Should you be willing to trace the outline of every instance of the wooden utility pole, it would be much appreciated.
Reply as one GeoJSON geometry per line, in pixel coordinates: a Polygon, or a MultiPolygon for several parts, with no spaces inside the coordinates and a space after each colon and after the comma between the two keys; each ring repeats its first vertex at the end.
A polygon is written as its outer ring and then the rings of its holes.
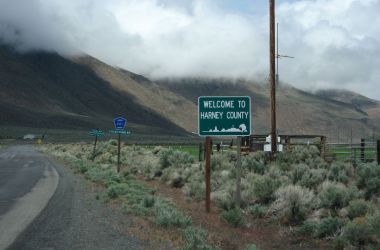
{"type": "Polygon", "coordinates": [[[271,89],[270,87],[271,105],[271,150],[272,158],[274,158],[277,151],[277,145],[276,122],[276,82],[275,53],[276,53],[275,48],[275,0],[269,0],[270,18],[270,81],[271,89]]]}
{"type": "Polygon", "coordinates": [[[211,189],[211,185],[210,181],[211,175],[211,150],[212,152],[211,143],[211,137],[207,136],[205,140],[205,185],[206,183],[205,204],[206,212],[210,213],[211,201],[210,197],[211,189]]]}
{"type": "Polygon", "coordinates": [[[236,172],[236,186],[235,199],[235,203],[236,207],[240,207],[241,203],[241,142],[242,138],[241,137],[237,137],[237,153],[236,172]]]}

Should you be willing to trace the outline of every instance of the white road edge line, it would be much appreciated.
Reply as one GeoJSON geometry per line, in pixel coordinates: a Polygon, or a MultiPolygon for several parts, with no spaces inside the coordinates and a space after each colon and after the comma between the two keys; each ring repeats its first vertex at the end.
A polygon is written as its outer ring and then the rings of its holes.
{"type": "Polygon", "coordinates": [[[0,217],[0,250],[5,249],[11,245],[20,233],[22,233],[31,222],[37,217],[47,204],[50,199],[53,195],[58,185],[59,179],[59,175],[53,166],[45,166],[43,176],[32,189],[29,193],[18,199],[13,207],[7,213],[0,217]]]}

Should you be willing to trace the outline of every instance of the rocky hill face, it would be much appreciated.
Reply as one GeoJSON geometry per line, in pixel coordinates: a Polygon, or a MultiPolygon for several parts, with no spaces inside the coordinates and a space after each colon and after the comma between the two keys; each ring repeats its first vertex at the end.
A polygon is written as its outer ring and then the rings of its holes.
{"type": "MultiPolygon", "coordinates": [[[[249,95],[252,100],[252,127],[255,133],[267,133],[269,129],[269,113],[270,101],[268,97],[269,91],[266,85],[243,80],[209,79],[201,79],[193,78],[152,81],[144,77],[125,70],[113,67],[89,56],[66,58],[54,53],[36,52],[21,54],[6,46],[0,46],[0,128],[10,126],[40,128],[49,128],[86,130],[97,127],[107,130],[112,126],[112,118],[118,115],[126,115],[130,128],[137,133],[152,135],[176,135],[187,136],[197,131],[197,100],[199,96],[214,95],[249,95]]],[[[355,137],[366,137],[372,134],[375,128],[379,128],[380,120],[380,103],[352,92],[333,90],[310,93],[282,84],[277,90],[278,129],[280,133],[305,134],[324,134],[330,137],[340,136],[344,137],[349,135],[352,129],[355,137]]]]}

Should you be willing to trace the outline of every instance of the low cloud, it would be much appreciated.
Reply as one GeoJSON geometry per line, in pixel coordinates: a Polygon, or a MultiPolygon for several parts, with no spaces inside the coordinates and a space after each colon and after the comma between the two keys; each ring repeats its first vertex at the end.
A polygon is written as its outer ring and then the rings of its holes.
{"type": "MultiPolygon", "coordinates": [[[[268,71],[268,26],[267,5],[259,1],[248,2],[244,0],[236,1],[236,7],[232,8],[226,1],[196,0],[131,0],[127,1],[117,0],[100,1],[92,0],[14,0],[10,1],[0,0],[0,36],[3,41],[14,44],[19,50],[44,49],[67,55],[87,53],[116,66],[153,78],[170,77],[186,77],[191,76],[245,78],[265,81],[268,71]]],[[[281,0],[277,6],[277,19],[280,24],[280,54],[289,54],[296,59],[280,59],[280,79],[297,87],[312,90],[320,88],[347,88],[375,98],[380,98],[380,91],[374,91],[380,79],[380,18],[377,12],[380,8],[380,0],[309,0],[291,1],[281,0]]]]}

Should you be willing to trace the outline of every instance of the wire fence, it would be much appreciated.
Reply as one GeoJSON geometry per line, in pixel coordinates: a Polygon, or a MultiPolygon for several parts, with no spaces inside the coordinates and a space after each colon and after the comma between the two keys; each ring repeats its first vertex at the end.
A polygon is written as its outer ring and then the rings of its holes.
{"type": "Polygon", "coordinates": [[[356,164],[360,162],[372,162],[376,161],[379,163],[380,159],[379,158],[380,143],[378,140],[368,139],[361,139],[361,143],[327,143],[327,152],[325,159],[329,161],[338,160],[345,161],[349,161],[356,164]]]}

